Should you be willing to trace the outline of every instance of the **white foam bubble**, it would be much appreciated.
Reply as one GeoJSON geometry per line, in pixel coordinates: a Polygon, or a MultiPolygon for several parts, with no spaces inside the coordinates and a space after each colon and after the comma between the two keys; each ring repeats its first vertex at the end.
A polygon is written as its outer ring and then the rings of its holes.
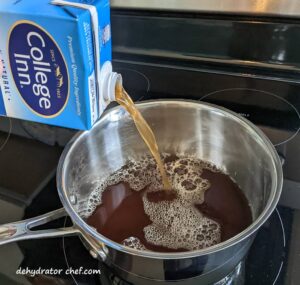
{"type": "Polygon", "coordinates": [[[146,250],[146,248],[141,242],[138,238],[134,237],[130,237],[126,238],[126,239],[122,241],[122,245],[135,249],[140,250],[146,250]]]}

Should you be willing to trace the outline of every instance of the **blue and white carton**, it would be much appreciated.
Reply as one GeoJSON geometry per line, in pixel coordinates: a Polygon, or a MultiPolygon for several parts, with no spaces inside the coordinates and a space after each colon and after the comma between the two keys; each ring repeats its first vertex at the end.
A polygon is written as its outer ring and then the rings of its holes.
{"type": "Polygon", "coordinates": [[[111,47],[110,14],[109,0],[76,0],[72,1],[50,0],[6,0],[0,2],[0,60],[3,66],[3,73],[0,79],[0,115],[53,125],[77,129],[90,129],[101,114],[108,103],[107,95],[101,86],[107,86],[102,81],[108,78],[107,74],[112,72],[111,67],[111,47]]]}

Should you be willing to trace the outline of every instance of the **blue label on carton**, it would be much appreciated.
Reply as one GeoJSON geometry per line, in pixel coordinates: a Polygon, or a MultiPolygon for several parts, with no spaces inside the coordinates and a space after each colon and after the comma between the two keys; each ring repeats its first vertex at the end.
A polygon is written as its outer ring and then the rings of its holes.
{"type": "Polygon", "coordinates": [[[9,34],[8,47],[10,66],[15,84],[21,96],[28,107],[35,113],[44,117],[53,117],[58,115],[64,108],[67,102],[69,94],[69,79],[67,67],[65,61],[61,52],[54,40],[46,31],[36,24],[28,21],[20,21],[14,25],[9,34]]]}

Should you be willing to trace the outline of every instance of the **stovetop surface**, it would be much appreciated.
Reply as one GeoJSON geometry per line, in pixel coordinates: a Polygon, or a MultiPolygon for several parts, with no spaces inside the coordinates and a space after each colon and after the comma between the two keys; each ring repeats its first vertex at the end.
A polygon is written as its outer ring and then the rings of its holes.
{"type": "MultiPolygon", "coordinates": [[[[102,264],[90,256],[78,237],[67,237],[63,238],[41,239],[23,241],[6,245],[0,247],[0,284],[79,284],[127,284],[114,275],[102,264]],[[20,274],[20,270],[27,270],[27,274],[20,274]]],[[[2,139],[2,147],[0,153],[0,163],[7,163],[5,151],[10,152],[15,165],[7,165],[2,176],[8,179],[3,181],[9,185],[8,178],[14,170],[17,174],[12,184],[15,188],[11,191],[4,189],[6,185],[2,184],[0,189],[1,195],[0,204],[1,218],[0,223],[5,223],[37,216],[62,207],[56,190],[55,175],[54,170],[62,148],[58,138],[53,135],[53,141],[43,141],[38,137],[34,136],[31,129],[29,138],[11,133],[6,139],[2,139]],[[31,160],[26,158],[29,154],[19,155],[23,152],[32,151],[31,155],[36,155],[37,149],[41,149],[40,155],[44,151],[51,152],[56,158],[54,163],[46,156],[40,166],[44,169],[36,170],[37,164],[32,169],[31,160]],[[9,149],[14,147],[19,156],[19,160],[14,155],[13,149],[9,149]],[[31,175],[31,179],[25,180],[23,175],[31,175]],[[34,180],[39,181],[32,189],[34,180]],[[36,144],[34,148],[30,148],[31,144],[36,144]],[[20,170],[24,170],[25,174],[20,170]]],[[[278,206],[274,213],[259,231],[248,255],[243,264],[244,269],[242,279],[244,284],[248,285],[255,284],[296,284],[293,277],[299,266],[295,258],[297,254],[297,238],[299,234],[297,230],[299,211],[286,207],[278,206]]],[[[64,218],[50,224],[51,228],[65,226],[68,221],[64,218]]],[[[13,121],[16,133],[20,122],[13,121]]]]}
{"type": "MultiPolygon", "coordinates": [[[[62,207],[56,190],[55,173],[59,157],[65,145],[73,135],[75,131],[0,117],[0,225],[36,216],[62,207]]],[[[278,93],[276,82],[261,85],[260,81],[249,80],[226,77],[226,84],[222,84],[217,75],[213,81],[219,81],[219,87],[207,84],[208,75],[198,73],[197,78],[200,86],[210,86],[210,90],[203,91],[198,97],[189,96],[185,99],[202,100],[221,105],[239,113],[252,121],[262,129],[285,159],[284,174],[286,178],[298,181],[299,149],[299,131],[300,119],[295,88],[284,88],[278,93]],[[247,87],[243,86],[242,82],[247,82],[247,87]]],[[[66,237],[64,238],[40,239],[23,241],[0,246],[0,285],[34,284],[38,285],[101,284],[126,284],[90,255],[78,237],[66,237]],[[25,274],[20,274],[20,270],[25,270],[25,274]]],[[[300,212],[299,201],[292,197],[297,197],[300,183],[296,182],[288,189],[284,189],[285,206],[279,205],[269,219],[260,229],[246,259],[242,262],[238,281],[232,281],[231,285],[241,284],[280,285],[298,284],[300,277],[300,212]],[[297,196],[292,196],[292,191],[297,196]],[[291,208],[291,204],[297,207],[291,208]]],[[[138,100],[169,98],[170,94],[160,94],[156,93],[155,77],[160,70],[151,71],[152,66],[138,71],[121,69],[125,82],[129,83],[125,88],[138,100]],[[142,82],[141,73],[145,84],[138,90],[134,82],[142,82]],[[132,76],[138,74],[137,78],[132,76]]],[[[51,224],[54,228],[64,226],[69,222],[63,218],[51,224]]],[[[182,76],[196,76],[192,74],[186,75],[186,71],[182,71],[182,76]]],[[[196,92],[196,83],[192,89],[196,92]]],[[[185,98],[180,95],[172,97],[185,98]]],[[[169,76],[173,73],[163,73],[169,76]]],[[[157,77],[157,84],[161,82],[157,77]]]]}
{"type": "MultiPolygon", "coordinates": [[[[285,180],[281,203],[269,219],[259,231],[246,259],[243,263],[242,278],[238,280],[246,285],[257,284],[268,284],[290,285],[299,284],[300,276],[300,209],[300,170],[299,166],[300,152],[300,113],[299,54],[296,43],[299,38],[299,21],[290,21],[286,19],[251,19],[246,17],[210,16],[180,15],[173,17],[165,13],[158,15],[154,12],[144,11],[142,16],[133,12],[112,11],[112,24],[114,69],[122,74],[126,90],[137,100],[168,98],[175,98],[201,100],[220,105],[239,113],[254,123],[264,131],[276,148],[285,162],[283,167],[285,180]]],[[[39,215],[61,207],[55,184],[55,171],[61,151],[74,132],[27,122],[7,119],[0,117],[0,224],[11,222],[39,215]]],[[[77,237],[60,238],[31,240],[0,246],[0,285],[35,284],[39,285],[90,284],[125,284],[91,256],[77,237]],[[18,269],[38,270],[49,270],[34,276],[18,274],[18,269]],[[80,269],[96,270],[96,274],[77,274],[80,269]],[[62,270],[59,274],[51,274],[51,269],[62,270]]],[[[68,222],[62,219],[51,225],[56,227],[63,226],[68,222]]]]}

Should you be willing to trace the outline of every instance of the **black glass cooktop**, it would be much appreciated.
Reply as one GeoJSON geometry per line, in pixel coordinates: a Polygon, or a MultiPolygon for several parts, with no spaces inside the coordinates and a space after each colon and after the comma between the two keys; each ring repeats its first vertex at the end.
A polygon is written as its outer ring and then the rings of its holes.
{"type": "MultiPolygon", "coordinates": [[[[60,238],[29,240],[0,246],[0,284],[78,284],[128,284],[112,273],[109,268],[92,257],[77,236],[60,238]]],[[[258,233],[246,260],[241,263],[237,276],[226,283],[219,284],[244,284],[248,285],[255,284],[289,284],[288,277],[290,270],[290,256],[289,256],[294,218],[297,211],[284,207],[279,206],[258,233]]],[[[49,175],[43,175],[40,169],[39,177],[45,179],[44,185],[35,193],[29,191],[25,182],[18,181],[21,177],[15,177],[16,185],[22,185],[14,189],[17,192],[25,192],[12,199],[12,192],[10,199],[2,190],[1,209],[1,223],[33,217],[62,207],[56,189],[55,174],[49,170],[50,160],[43,162],[40,166],[47,164],[49,175]]],[[[36,147],[45,147],[51,149],[57,149],[51,154],[60,153],[62,148],[56,142],[52,146],[30,139],[31,144],[36,143],[36,147]]],[[[69,222],[64,218],[46,226],[57,227],[64,226],[69,222]]],[[[13,146],[13,140],[19,137],[12,134],[7,143],[7,150],[13,146]]],[[[23,143],[18,146],[23,146],[25,152],[27,139],[22,138],[23,143]]],[[[20,163],[25,162],[20,159],[20,163]]]]}
{"type": "MultiPolygon", "coordinates": [[[[49,126],[11,119],[0,118],[0,224],[12,222],[37,216],[62,207],[56,190],[55,173],[59,157],[67,141],[74,135],[74,131],[49,126]]],[[[128,284],[117,276],[107,267],[91,256],[78,237],[65,237],[63,238],[41,239],[22,241],[0,246],[0,284],[8,285],[27,284],[41,285],[98,284],[105,285],[128,284]]],[[[300,211],[290,208],[291,204],[298,206],[300,201],[292,197],[291,193],[297,193],[298,182],[289,182],[289,188],[283,191],[288,207],[278,206],[270,218],[259,231],[247,257],[227,279],[222,280],[216,285],[241,284],[282,285],[297,284],[300,277],[299,243],[300,231],[300,211]]],[[[285,99],[280,98],[270,91],[258,90],[250,84],[247,88],[235,87],[236,80],[232,82],[232,88],[218,88],[197,99],[222,105],[240,113],[258,125],[269,137],[285,160],[284,171],[286,178],[298,180],[298,162],[299,114],[296,106],[285,99]],[[286,114],[291,114],[293,119],[291,124],[282,125],[277,123],[282,121],[286,114]],[[279,119],[267,121],[263,117],[268,117],[273,112],[279,119]],[[243,102],[242,106],[235,102],[243,102]]],[[[151,99],[156,98],[156,92],[148,92],[147,88],[142,92],[145,96],[136,99],[151,99]]],[[[65,218],[52,223],[51,227],[63,227],[69,222],[65,218]]],[[[124,78],[130,76],[123,70],[124,78]]],[[[133,88],[132,94],[138,94],[133,88]]],[[[130,83],[128,89],[133,87],[130,83]]]]}
{"type": "MultiPolygon", "coordinates": [[[[282,197],[285,207],[279,205],[270,218],[258,232],[247,257],[228,278],[222,280],[216,285],[250,285],[254,284],[271,285],[284,285],[297,284],[300,279],[300,211],[295,209],[300,209],[299,186],[299,126],[300,118],[298,108],[298,84],[288,88],[283,83],[241,79],[224,76],[223,82],[218,76],[210,75],[219,85],[205,83],[209,82],[207,74],[188,74],[185,70],[178,78],[185,76],[193,76],[203,83],[196,86],[205,86],[210,90],[203,90],[199,94],[195,84],[190,87],[196,93],[192,96],[177,94],[178,89],[169,91],[173,94],[158,93],[161,81],[156,76],[161,72],[161,77],[171,81],[172,72],[163,73],[161,68],[151,71],[155,67],[140,66],[132,65],[132,70],[121,69],[126,87],[136,100],[166,98],[170,97],[202,100],[225,106],[239,113],[259,126],[271,140],[285,162],[284,166],[285,186],[282,197]],[[135,82],[144,82],[139,91],[135,82]]],[[[55,184],[55,173],[59,157],[66,142],[74,135],[74,131],[16,120],[0,118],[0,224],[21,220],[43,214],[61,207],[55,184]]],[[[107,267],[91,256],[78,237],[29,240],[0,246],[0,285],[13,285],[24,284],[45,285],[93,284],[107,285],[126,284],[107,267]]],[[[69,221],[62,219],[50,224],[54,227],[65,226],[69,221]]],[[[122,63],[116,66],[122,68],[122,63]]]]}
{"type": "MultiPolygon", "coordinates": [[[[278,206],[270,218],[259,231],[246,259],[239,266],[231,277],[220,281],[217,285],[233,284],[260,285],[290,285],[299,284],[300,276],[300,209],[300,170],[299,166],[300,148],[300,112],[299,55],[298,48],[300,23],[298,19],[255,18],[246,16],[181,14],[159,13],[152,11],[117,11],[112,11],[112,24],[114,69],[122,74],[126,90],[137,100],[172,98],[200,100],[226,107],[242,115],[257,125],[267,135],[278,151],[284,163],[284,187],[281,200],[282,206],[278,206]]],[[[65,144],[75,132],[17,120],[0,118],[0,225],[39,215],[61,207],[55,184],[55,172],[60,154],[65,144]]],[[[36,285],[107,284],[126,284],[108,268],[92,257],[77,237],[29,240],[0,246],[0,285],[32,284],[36,285]]],[[[55,222],[50,226],[57,227],[63,226],[69,222],[63,219],[55,222]]]]}

